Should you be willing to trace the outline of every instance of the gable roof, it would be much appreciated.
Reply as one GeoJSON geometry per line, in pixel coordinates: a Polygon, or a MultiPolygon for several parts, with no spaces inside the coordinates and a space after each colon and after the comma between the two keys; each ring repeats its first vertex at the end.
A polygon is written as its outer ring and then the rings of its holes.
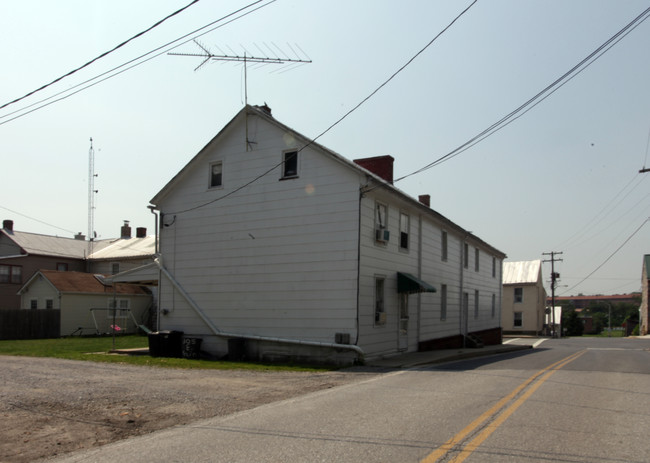
{"type": "Polygon", "coordinates": [[[504,262],[503,267],[503,284],[533,284],[538,282],[541,277],[541,260],[534,260],[530,261],[504,262]]]}
{"type": "Polygon", "coordinates": [[[18,294],[24,293],[34,280],[40,276],[44,277],[56,290],[62,293],[106,294],[135,295],[147,295],[148,292],[138,286],[122,284],[115,284],[115,287],[103,282],[104,276],[80,272],[68,271],[59,271],[42,269],[35,273],[21,289],[18,294]]]}
{"type": "MultiPolygon", "coordinates": [[[[2,228],[0,232],[16,244],[21,249],[21,253],[25,254],[68,258],[83,259],[87,256],[89,242],[84,240],[16,231],[8,231],[2,228]]],[[[105,246],[109,242],[106,240],[92,242],[95,249],[100,249],[105,246]]]]}
{"type": "Polygon", "coordinates": [[[488,249],[495,255],[505,259],[506,254],[482,240],[472,233],[464,229],[447,218],[399,189],[379,176],[356,163],[312,140],[280,122],[270,115],[270,111],[257,106],[246,105],[243,109],[238,112],[218,133],[149,201],[152,205],[157,206],[163,199],[188,172],[196,160],[200,158],[209,147],[218,142],[227,131],[240,119],[252,114],[279,128],[285,133],[290,133],[306,147],[309,146],[322,152],[348,168],[364,174],[369,179],[374,182],[377,186],[368,186],[368,191],[378,187],[384,188],[400,197],[422,211],[448,227],[467,237],[467,239],[488,249]]]}
{"type": "Polygon", "coordinates": [[[88,259],[95,260],[120,259],[146,257],[155,256],[155,236],[147,236],[140,238],[122,238],[110,241],[110,243],[92,253],[88,259]]]}

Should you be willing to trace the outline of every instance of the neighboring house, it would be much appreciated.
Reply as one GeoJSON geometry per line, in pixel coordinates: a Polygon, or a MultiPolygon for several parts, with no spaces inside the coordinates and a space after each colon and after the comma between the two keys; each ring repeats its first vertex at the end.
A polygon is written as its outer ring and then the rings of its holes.
{"type": "Polygon", "coordinates": [[[80,238],[67,238],[15,231],[11,220],[3,220],[3,227],[0,231],[0,309],[20,309],[20,297],[17,293],[24,283],[39,269],[46,269],[64,271],[86,271],[86,263],[85,259],[88,254],[88,244],[81,235],[76,235],[80,238]]]}
{"type": "Polygon", "coordinates": [[[505,254],[430,208],[428,194],[416,200],[392,186],[393,158],[388,156],[351,161],[308,139],[274,119],[267,107],[245,107],[150,201],[160,213],[160,329],[182,331],[187,336],[203,338],[202,349],[220,356],[232,349],[259,358],[272,360],[293,358],[348,363],[353,360],[442,347],[462,346],[472,334],[488,344],[501,343],[501,266],[505,254]]]}
{"type": "Polygon", "coordinates": [[[546,292],[543,285],[541,269],[541,259],[532,261],[504,262],[503,269],[503,301],[501,322],[504,334],[525,334],[536,335],[543,334],[546,304],[546,292]]]}
{"type": "Polygon", "coordinates": [[[104,276],[72,271],[39,270],[26,282],[19,292],[22,310],[60,310],[60,336],[90,334],[100,334],[111,333],[114,325],[119,333],[135,333],[146,318],[152,299],[150,292],[138,286],[118,284],[111,286],[104,281],[104,276]]]}
{"type": "Polygon", "coordinates": [[[145,227],[140,227],[136,229],[136,236],[132,237],[131,232],[131,228],[126,220],[124,224],[121,228],[121,236],[119,239],[107,240],[102,241],[102,246],[89,256],[89,271],[93,273],[108,274],[113,275],[130,270],[152,263],[155,255],[155,236],[147,236],[145,227]]]}
{"type": "Polygon", "coordinates": [[[639,323],[640,324],[639,331],[640,336],[649,334],[650,309],[649,310],[650,287],[649,283],[650,279],[650,255],[644,255],[643,259],[642,274],[642,292],[640,312],[639,323]]]}
{"type": "Polygon", "coordinates": [[[17,292],[35,272],[41,269],[109,274],[120,273],[152,262],[155,254],[155,236],[146,236],[146,228],[137,228],[137,237],[131,238],[131,229],[126,221],[121,228],[121,238],[87,241],[81,233],[72,238],[44,235],[14,230],[13,220],[3,220],[3,227],[0,231],[0,309],[20,309],[20,297],[17,292]]]}

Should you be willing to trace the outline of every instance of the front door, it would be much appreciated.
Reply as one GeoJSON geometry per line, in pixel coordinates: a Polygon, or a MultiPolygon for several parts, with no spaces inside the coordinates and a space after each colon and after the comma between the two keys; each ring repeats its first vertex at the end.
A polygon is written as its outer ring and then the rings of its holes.
{"type": "Polygon", "coordinates": [[[399,296],[399,305],[398,342],[398,346],[399,350],[408,350],[408,331],[409,323],[408,300],[408,293],[400,293],[399,296]]]}

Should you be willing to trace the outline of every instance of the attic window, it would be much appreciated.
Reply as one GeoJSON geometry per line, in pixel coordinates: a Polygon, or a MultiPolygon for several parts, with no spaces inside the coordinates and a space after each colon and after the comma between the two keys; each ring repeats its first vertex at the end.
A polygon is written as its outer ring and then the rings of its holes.
{"type": "Polygon", "coordinates": [[[298,151],[289,151],[283,153],[283,171],[282,178],[293,178],[298,176],[298,151]]]}
{"type": "Polygon", "coordinates": [[[209,188],[217,188],[222,187],[222,174],[223,169],[222,162],[218,161],[219,162],[214,162],[210,164],[210,171],[209,188]]]}

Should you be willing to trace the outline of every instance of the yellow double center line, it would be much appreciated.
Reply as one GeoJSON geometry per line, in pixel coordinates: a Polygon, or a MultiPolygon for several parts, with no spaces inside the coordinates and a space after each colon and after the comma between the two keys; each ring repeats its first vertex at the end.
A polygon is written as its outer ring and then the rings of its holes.
{"type": "Polygon", "coordinates": [[[555,372],[584,354],[587,350],[582,350],[548,366],[530,377],[492,407],[478,417],[462,430],[425,458],[420,463],[433,463],[441,459],[454,450],[459,451],[458,455],[449,462],[454,463],[461,463],[475,450],[555,372]],[[479,427],[488,420],[492,420],[469,442],[460,448],[460,444],[479,427]],[[517,397],[500,415],[495,418],[514,397],[517,397]],[[529,388],[518,397],[525,388],[529,388]],[[530,386],[534,382],[536,383],[530,386]]]}

